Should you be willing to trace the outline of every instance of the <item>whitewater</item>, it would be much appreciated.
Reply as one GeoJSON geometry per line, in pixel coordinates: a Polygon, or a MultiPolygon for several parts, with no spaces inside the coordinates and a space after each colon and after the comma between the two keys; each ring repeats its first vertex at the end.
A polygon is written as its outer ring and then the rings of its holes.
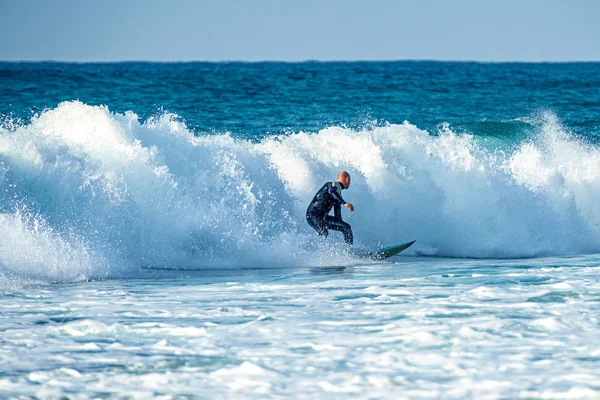
{"type": "Polygon", "coordinates": [[[469,135],[458,135],[445,126],[434,136],[407,122],[359,131],[334,126],[315,133],[302,132],[255,141],[232,138],[229,134],[196,136],[171,113],[142,122],[135,113],[116,114],[104,107],[67,101],[24,124],[1,132],[0,147],[2,158],[2,199],[0,260],[4,274],[56,281],[116,277],[143,266],[190,267],[292,265],[326,261],[313,258],[312,233],[302,218],[315,189],[343,168],[349,170],[355,184],[347,194],[361,211],[349,216],[360,244],[368,248],[419,238],[412,253],[450,257],[511,258],[590,253],[600,251],[600,151],[570,138],[552,114],[541,116],[539,134],[518,144],[512,152],[493,151],[469,135]]]}
{"type": "Polygon", "coordinates": [[[0,122],[0,398],[298,398],[591,399],[600,397],[600,350],[598,346],[600,299],[600,149],[593,107],[575,118],[574,99],[594,105],[589,82],[575,87],[571,76],[586,76],[597,67],[454,64],[455,72],[435,63],[414,64],[168,65],[0,65],[0,87],[4,94],[0,122]],[[413,247],[382,263],[357,259],[338,231],[320,239],[305,221],[306,207],[317,189],[343,169],[352,174],[352,187],[342,194],[356,209],[342,214],[354,231],[355,247],[368,250],[417,239],[413,247]],[[17,89],[27,74],[40,74],[38,98],[17,89]],[[518,100],[542,87],[545,93],[529,110],[518,100]],[[173,96],[148,112],[147,98],[167,99],[173,96]],[[197,89],[185,89],[183,81],[203,82],[197,89]],[[337,90],[331,72],[349,87],[337,90]],[[402,81],[402,70],[423,88],[402,81]],[[467,71],[477,83],[462,88],[467,71]],[[432,96],[426,113],[421,92],[432,96]],[[379,93],[397,93],[380,103],[379,93]],[[484,102],[477,88],[491,93],[484,102]],[[57,83],[68,89],[56,96],[57,83]],[[191,107],[185,96],[198,96],[191,107]],[[428,116],[444,110],[438,119],[428,116]]]}

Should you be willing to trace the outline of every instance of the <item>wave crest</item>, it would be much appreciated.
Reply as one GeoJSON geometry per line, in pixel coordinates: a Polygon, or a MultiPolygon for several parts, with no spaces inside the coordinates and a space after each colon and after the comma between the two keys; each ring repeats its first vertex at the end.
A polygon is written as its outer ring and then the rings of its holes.
{"type": "Polygon", "coordinates": [[[349,171],[353,177],[352,188],[343,195],[356,206],[356,212],[347,216],[360,245],[371,247],[418,239],[415,250],[446,256],[465,257],[519,257],[599,251],[600,150],[575,140],[551,113],[542,117],[535,137],[520,137],[511,150],[486,146],[468,134],[457,134],[447,125],[433,135],[406,122],[358,131],[340,127],[268,138],[256,143],[224,135],[194,135],[176,116],[167,113],[143,122],[134,113],[116,114],[105,108],[67,101],[24,124],[0,130],[1,190],[0,229],[8,239],[0,248],[0,269],[46,279],[73,279],[122,273],[133,265],[286,265],[312,263],[316,255],[310,243],[318,241],[304,221],[305,207],[317,188],[325,181],[333,179],[341,168],[349,171]],[[44,223],[42,230],[23,220],[23,206],[44,223]],[[31,262],[12,248],[49,256],[31,262]],[[51,256],[52,252],[68,256],[68,261],[51,256]]]}

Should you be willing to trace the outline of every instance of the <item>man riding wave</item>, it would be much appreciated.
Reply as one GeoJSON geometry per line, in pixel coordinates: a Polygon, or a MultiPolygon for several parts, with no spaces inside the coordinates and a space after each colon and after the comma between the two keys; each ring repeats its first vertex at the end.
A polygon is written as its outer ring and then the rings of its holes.
{"type": "Polygon", "coordinates": [[[350,187],[351,179],[349,173],[345,171],[340,171],[336,181],[330,181],[324,184],[316,193],[307,209],[306,216],[308,224],[321,236],[327,237],[329,229],[332,230],[342,231],[346,244],[353,245],[353,233],[350,225],[343,221],[341,213],[341,205],[346,206],[352,213],[355,207],[350,203],[346,202],[341,196],[341,191],[350,187]],[[332,208],[334,209],[334,216],[328,215],[332,208]]]}

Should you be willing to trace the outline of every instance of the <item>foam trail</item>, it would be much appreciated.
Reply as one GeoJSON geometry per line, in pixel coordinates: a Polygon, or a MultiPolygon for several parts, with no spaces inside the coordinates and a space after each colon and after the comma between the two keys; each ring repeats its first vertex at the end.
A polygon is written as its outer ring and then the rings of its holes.
{"type": "Polygon", "coordinates": [[[143,265],[193,266],[288,265],[315,263],[314,234],[303,221],[306,204],[322,182],[334,178],[338,170],[347,169],[353,176],[352,188],[343,195],[356,206],[356,212],[346,218],[353,226],[360,246],[377,246],[418,239],[414,249],[444,256],[475,257],[519,257],[599,251],[600,151],[572,139],[551,113],[540,120],[540,135],[515,144],[515,150],[508,154],[481,147],[469,134],[456,135],[447,127],[434,136],[408,123],[358,131],[334,126],[315,133],[300,132],[255,143],[226,135],[194,135],[173,115],[167,113],[142,123],[134,113],[114,114],[105,107],[89,106],[79,102],[65,102],[24,124],[2,130],[0,135],[1,207],[0,228],[7,239],[0,248],[1,270],[46,279],[68,280],[120,274],[143,265]],[[64,254],[65,259],[32,257],[33,254],[64,254]],[[22,209],[29,211],[25,222],[22,209]]]}

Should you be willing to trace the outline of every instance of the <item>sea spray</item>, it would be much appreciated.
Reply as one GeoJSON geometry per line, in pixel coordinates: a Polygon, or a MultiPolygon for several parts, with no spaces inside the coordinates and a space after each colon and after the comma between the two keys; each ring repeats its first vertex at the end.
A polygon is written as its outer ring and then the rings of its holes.
{"type": "Polygon", "coordinates": [[[0,247],[2,271],[15,271],[35,277],[70,280],[85,277],[117,276],[140,266],[191,267],[286,266],[319,264],[340,239],[334,231],[327,242],[317,238],[304,221],[306,205],[318,187],[344,169],[353,175],[353,187],[343,195],[356,206],[356,212],[343,214],[352,225],[359,246],[374,247],[418,239],[411,253],[458,257],[527,257],[599,251],[598,202],[600,195],[600,150],[574,139],[552,114],[540,117],[534,134],[498,152],[466,133],[455,133],[449,125],[430,133],[406,122],[357,130],[333,126],[317,132],[302,132],[252,141],[221,134],[192,133],[174,114],[165,113],[144,121],[132,112],[114,113],[107,108],[70,101],[46,111],[26,123],[3,128],[0,137],[1,196],[2,228],[6,236],[38,235],[30,223],[21,223],[23,205],[43,224],[44,239],[30,246],[64,255],[71,261],[61,262],[51,256],[27,263],[6,246],[0,247]],[[67,274],[52,266],[71,265],[67,274]]]}

